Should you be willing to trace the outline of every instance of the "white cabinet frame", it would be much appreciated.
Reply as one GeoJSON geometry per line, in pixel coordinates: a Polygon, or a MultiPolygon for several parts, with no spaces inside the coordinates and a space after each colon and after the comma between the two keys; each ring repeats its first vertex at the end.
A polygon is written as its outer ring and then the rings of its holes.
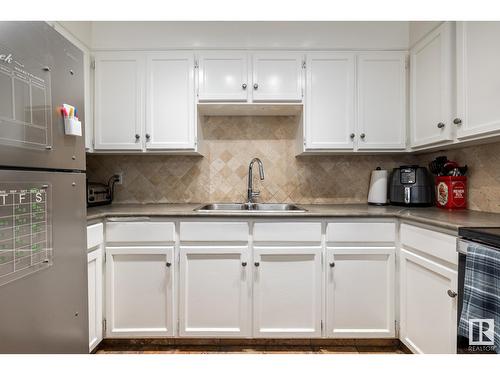
{"type": "Polygon", "coordinates": [[[246,102],[252,89],[248,66],[249,66],[249,57],[246,52],[228,51],[220,51],[216,52],[203,52],[198,54],[198,101],[246,102]],[[208,83],[214,79],[210,76],[211,72],[210,64],[221,64],[223,68],[228,63],[239,64],[240,72],[232,72],[235,74],[223,78],[229,82],[220,82],[214,87],[214,83],[208,83]],[[233,79],[235,80],[234,85],[232,89],[233,83],[233,79]]]}
{"type": "MultiPolygon", "coordinates": [[[[180,246],[179,298],[179,336],[208,337],[247,337],[250,333],[250,315],[251,287],[252,283],[251,266],[249,260],[249,246],[231,246],[223,245],[197,246],[180,246]],[[217,260],[225,261],[238,258],[236,268],[240,275],[239,282],[233,279],[220,277],[227,281],[226,289],[221,293],[232,293],[231,297],[238,295],[239,304],[236,319],[238,323],[234,326],[214,327],[192,326],[189,320],[190,311],[194,310],[200,314],[210,317],[212,313],[215,321],[222,312],[218,309],[224,309],[224,305],[218,304],[208,305],[204,304],[196,306],[196,300],[194,307],[189,304],[190,299],[188,295],[190,291],[189,280],[191,276],[190,263],[193,259],[204,260],[209,267],[211,261],[217,262],[217,260]]],[[[202,278],[210,275],[213,270],[209,270],[206,275],[201,272],[193,276],[202,278]]],[[[210,279],[205,282],[210,283],[210,279]]]]}
{"type": "MultiPolygon", "coordinates": [[[[121,52],[101,52],[95,55],[95,103],[94,107],[95,113],[94,131],[95,141],[94,148],[97,150],[141,150],[143,145],[142,141],[144,125],[144,108],[145,84],[144,80],[145,64],[145,60],[144,55],[136,52],[129,52],[125,54],[121,52]],[[126,135],[131,139],[127,142],[111,142],[102,139],[103,135],[103,127],[109,127],[112,122],[115,127],[114,131],[119,132],[121,123],[118,119],[110,119],[109,114],[104,116],[105,111],[110,111],[105,106],[103,100],[103,85],[104,79],[102,70],[104,64],[133,64],[135,70],[134,77],[121,77],[122,81],[133,79],[134,91],[132,100],[134,117],[132,118],[125,118],[124,121],[133,121],[133,129],[128,129],[131,133],[126,135]]],[[[112,104],[114,113],[118,114],[122,111],[128,111],[133,109],[127,108],[117,102],[112,104]]],[[[111,84],[118,86],[120,81],[111,84]]]]}
{"type": "MultiPolygon", "coordinates": [[[[254,102],[267,102],[294,101],[301,102],[303,97],[303,72],[304,54],[295,52],[287,52],[255,52],[252,56],[252,97],[254,102]],[[287,92],[273,92],[266,93],[266,81],[262,82],[264,74],[259,69],[259,65],[269,63],[284,64],[282,63],[292,64],[294,68],[293,77],[287,77],[293,80],[295,88],[287,92]]],[[[269,80],[275,80],[279,82],[279,77],[268,77],[269,80]]]]}
{"type": "MultiPolygon", "coordinates": [[[[425,348],[419,346],[419,343],[414,340],[408,331],[407,324],[407,299],[413,297],[408,295],[406,279],[408,262],[411,262],[436,275],[448,281],[450,290],[457,291],[458,278],[457,271],[436,262],[430,259],[402,248],[400,250],[400,268],[399,272],[400,278],[399,288],[400,292],[400,339],[413,353],[430,354],[425,348]]],[[[446,350],[436,354],[451,354],[456,353],[457,325],[457,299],[449,297],[444,290],[442,298],[449,300],[449,327],[446,350]]],[[[421,321],[421,325],[426,325],[427,321],[421,321]]],[[[433,306],[427,306],[428,309],[433,309],[433,306]]]]}
{"type": "MultiPolygon", "coordinates": [[[[106,299],[107,337],[162,337],[174,335],[174,276],[175,272],[174,251],[174,246],[154,246],[147,247],[129,246],[125,247],[106,247],[106,299]],[[164,309],[165,319],[162,325],[158,326],[144,327],[129,327],[125,328],[118,326],[115,317],[116,310],[115,305],[115,290],[120,287],[115,284],[115,275],[114,256],[119,256],[122,255],[138,256],[147,257],[148,255],[159,256],[163,256],[163,267],[165,267],[165,279],[163,285],[156,285],[164,289],[165,305],[160,309],[164,309]]],[[[141,279],[130,281],[140,283],[141,279]]]]}
{"type": "Polygon", "coordinates": [[[102,243],[96,249],[88,253],[87,258],[88,266],[93,265],[93,273],[90,272],[90,266],[89,268],[88,277],[89,321],[89,352],[92,352],[103,339],[103,260],[102,243]]]}
{"type": "MultiPolygon", "coordinates": [[[[327,247],[327,252],[324,270],[326,275],[326,319],[327,337],[340,338],[391,338],[395,337],[395,253],[395,247],[357,247],[327,247]],[[338,317],[335,313],[336,303],[339,302],[335,300],[336,288],[336,272],[342,266],[342,262],[357,262],[362,261],[383,262],[386,267],[386,288],[384,292],[385,302],[385,321],[383,325],[377,327],[363,328],[352,327],[346,328],[338,328],[336,322],[338,317]],[[329,265],[333,263],[333,267],[329,265]]],[[[358,294],[351,294],[353,299],[359,298],[362,299],[368,297],[364,293],[358,294]]],[[[368,308],[364,311],[353,311],[352,314],[375,313],[368,308]]],[[[369,294],[371,286],[372,287],[377,285],[365,285],[364,292],[369,294]]],[[[348,280],[343,280],[345,288],[348,280]]],[[[363,288],[352,288],[358,291],[363,288]]],[[[351,275],[356,280],[356,274],[351,275]]],[[[370,272],[367,268],[366,272],[370,272]]]]}
{"type": "Polygon", "coordinates": [[[193,52],[176,52],[151,53],[147,55],[146,60],[147,95],[146,98],[147,109],[146,114],[146,132],[145,147],[147,150],[170,149],[195,149],[196,119],[195,96],[195,79],[194,74],[195,66],[193,52]],[[162,82],[155,77],[154,65],[157,63],[181,63],[185,64],[185,70],[186,80],[184,83],[187,95],[185,98],[179,97],[181,101],[186,101],[187,113],[183,113],[179,116],[181,110],[177,107],[172,108],[169,114],[169,121],[175,121],[175,124],[168,124],[168,129],[181,129],[186,132],[186,136],[183,140],[177,141],[171,141],[157,140],[156,131],[164,125],[158,117],[156,112],[167,105],[163,106],[155,101],[156,86],[158,85],[166,91],[170,90],[172,96],[176,96],[175,92],[178,88],[169,86],[169,82],[162,82]],[[180,117],[181,123],[177,122],[180,117]]]}
{"type": "MultiPolygon", "coordinates": [[[[321,337],[322,333],[322,299],[323,301],[321,260],[322,256],[322,248],[318,246],[254,246],[254,252],[253,256],[254,264],[253,319],[254,327],[253,331],[254,337],[298,337],[321,337]],[[312,300],[310,315],[310,321],[308,325],[281,327],[264,327],[261,318],[262,309],[263,287],[267,292],[271,292],[272,285],[269,285],[269,280],[263,285],[262,273],[267,261],[280,261],[276,258],[282,258],[284,263],[288,261],[292,262],[298,257],[307,258],[307,260],[313,262],[313,273],[314,277],[312,290],[299,290],[289,291],[296,296],[302,293],[306,296],[310,296],[312,300]]],[[[294,311],[274,311],[275,314],[293,314],[294,311]]],[[[301,275],[294,275],[300,279],[301,275]]],[[[279,284],[281,280],[275,280],[279,284]]],[[[303,316],[298,318],[302,320],[303,316]]]]}
{"type": "Polygon", "coordinates": [[[411,77],[410,84],[411,90],[410,103],[411,148],[420,148],[434,144],[452,141],[454,136],[454,130],[455,126],[453,123],[454,101],[453,89],[454,87],[454,74],[455,66],[453,62],[453,26],[451,22],[446,22],[430,33],[414,46],[410,52],[410,57],[411,77]],[[418,115],[426,108],[419,108],[419,99],[428,93],[419,93],[417,89],[419,80],[423,74],[430,73],[425,71],[421,72],[419,64],[419,54],[427,52],[427,48],[434,48],[437,42],[440,49],[440,61],[426,62],[434,65],[431,69],[436,69],[439,76],[438,82],[434,83],[439,85],[438,93],[440,98],[439,107],[440,116],[432,124],[422,123],[418,115]],[[434,127],[434,134],[422,138],[418,136],[417,130],[419,126],[434,127]],[[441,128],[437,127],[439,123],[445,124],[441,128]]]}

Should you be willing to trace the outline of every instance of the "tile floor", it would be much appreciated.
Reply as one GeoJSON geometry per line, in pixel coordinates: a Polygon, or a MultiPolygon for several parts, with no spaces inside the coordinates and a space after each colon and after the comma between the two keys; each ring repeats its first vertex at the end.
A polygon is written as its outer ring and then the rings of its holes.
{"type": "Polygon", "coordinates": [[[332,346],[326,345],[311,346],[313,345],[279,345],[275,344],[271,345],[236,345],[232,346],[216,345],[143,345],[123,346],[105,345],[98,348],[95,354],[407,354],[408,350],[401,346],[338,345],[332,346]]]}

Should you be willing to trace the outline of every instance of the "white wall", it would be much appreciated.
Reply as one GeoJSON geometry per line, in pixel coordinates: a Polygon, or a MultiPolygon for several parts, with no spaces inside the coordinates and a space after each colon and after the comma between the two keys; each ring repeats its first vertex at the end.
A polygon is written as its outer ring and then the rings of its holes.
{"type": "Polygon", "coordinates": [[[170,48],[189,49],[219,48],[224,49],[236,48],[257,49],[401,49],[407,49],[409,44],[409,22],[346,22],[342,21],[322,22],[148,22],[98,21],[92,23],[92,31],[91,48],[98,50],[107,49],[166,49],[170,48]]]}
{"type": "Polygon", "coordinates": [[[92,22],[88,21],[58,21],[57,23],[59,24],[70,33],[79,41],[87,47],[90,48],[92,41],[92,22]]]}
{"type": "Polygon", "coordinates": [[[409,46],[412,47],[416,43],[423,37],[432,30],[438,26],[443,22],[441,21],[410,21],[409,24],[409,46]]]}

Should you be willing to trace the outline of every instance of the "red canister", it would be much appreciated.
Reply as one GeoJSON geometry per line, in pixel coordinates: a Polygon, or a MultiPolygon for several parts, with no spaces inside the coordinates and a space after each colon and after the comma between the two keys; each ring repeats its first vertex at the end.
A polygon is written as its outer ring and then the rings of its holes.
{"type": "Polygon", "coordinates": [[[467,208],[467,176],[438,176],[435,181],[436,187],[436,205],[441,208],[448,209],[463,209],[467,208]]]}

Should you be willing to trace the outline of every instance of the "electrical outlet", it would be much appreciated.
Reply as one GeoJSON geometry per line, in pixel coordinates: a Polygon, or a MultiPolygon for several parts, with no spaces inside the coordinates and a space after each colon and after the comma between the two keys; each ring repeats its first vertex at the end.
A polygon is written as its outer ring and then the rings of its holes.
{"type": "Polygon", "coordinates": [[[117,179],[116,184],[118,185],[122,185],[123,181],[123,172],[118,172],[120,173],[115,173],[115,176],[117,176],[117,179]]]}

